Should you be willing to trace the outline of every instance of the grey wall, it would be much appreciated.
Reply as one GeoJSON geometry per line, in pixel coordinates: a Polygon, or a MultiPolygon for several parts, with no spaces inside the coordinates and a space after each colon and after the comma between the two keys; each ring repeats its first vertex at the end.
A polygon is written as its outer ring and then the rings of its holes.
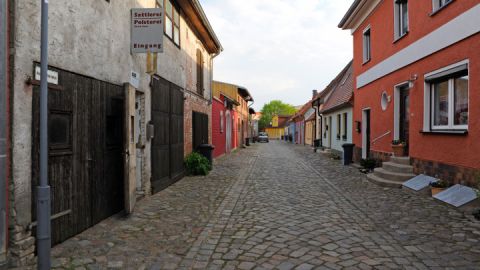
{"type": "Polygon", "coordinates": [[[7,105],[7,41],[7,0],[0,0],[0,76],[0,267],[5,260],[6,244],[6,212],[7,214],[6,205],[6,190],[7,192],[6,184],[7,170],[6,172],[7,157],[6,153],[7,149],[6,141],[7,133],[7,113],[6,109],[7,105]]]}

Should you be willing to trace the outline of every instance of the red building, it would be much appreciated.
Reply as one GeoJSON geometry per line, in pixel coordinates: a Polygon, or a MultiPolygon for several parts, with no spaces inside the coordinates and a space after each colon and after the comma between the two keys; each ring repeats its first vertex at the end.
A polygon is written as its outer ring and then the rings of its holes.
{"type": "Polygon", "coordinates": [[[356,159],[371,157],[388,160],[392,154],[392,140],[398,140],[406,143],[406,153],[410,158],[415,174],[423,173],[456,183],[463,182],[472,184],[480,167],[480,102],[480,6],[479,0],[444,0],[422,1],[394,0],[385,1],[375,0],[355,0],[338,27],[351,30],[354,41],[354,63],[355,89],[353,142],[356,146],[356,159]]]}
{"type": "Polygon", "coordinates": [[[250,123],[248,102],[254,101],[253,100],[248,90],[242,87],[226,83],[213,81],[212,120],[212,142],[215,147],[213,154],[215,158],[229,153],[233,150],[243,145],[243,143],[249,135],[250,123]]]}

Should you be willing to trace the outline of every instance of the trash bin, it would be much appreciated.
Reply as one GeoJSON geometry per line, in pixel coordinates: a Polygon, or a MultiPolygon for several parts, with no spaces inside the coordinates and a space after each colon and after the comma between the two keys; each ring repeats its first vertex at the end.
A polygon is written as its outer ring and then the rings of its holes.
{"type": "Polygon", "coordinates": [[[314,141],[314,146],[315,148],[319,148],[320,147],[321,139],[317,139],[315,140],[314,141]]]}
{"type": "Polygon", "coordinates": [[[352,163],[353,161],[353,151],[355,144],[354,144],[347,143],[342,145],[343,149],[343,165],[348,165],[352,163]]]}
{"type": "Polygon", "coordinates": [[[245,140],[245,144],[246,146],[250,146],[250,138],[246,138],[245,140]]]}
{"type": "Polygon", "coordinates": [[[197,147],[197,151],[202,155],[209,160],[210,164],[213,164],[213,151],[215,147],[214,145],[208,144],[202,144],[197,147]]]}

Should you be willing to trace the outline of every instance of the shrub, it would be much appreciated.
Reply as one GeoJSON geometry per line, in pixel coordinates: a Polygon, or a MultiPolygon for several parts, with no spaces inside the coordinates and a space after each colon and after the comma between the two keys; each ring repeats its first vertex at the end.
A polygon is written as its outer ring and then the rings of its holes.
{"type": "Polygon", "coordinates": [[[431,182],[430,185],[431,187],[438,188],[448,188],[450,186],[449,183],[443,180],[440,180],[436,182],[431,182]]]}
{"type": "Polygon", "coordinates": [[[211,171],[212,167],[210,163],[207,158],[196,152],[194,152],[187,156],[185,160],[185,164],[187,171],[188,175],[207,175],[211,171]]]}
{"type": "Polygon", "coordinates": [[[369,170],[373,170],[377,165],[377,161],[374,159],[366,158],[368,159],[363,159],[360,161],[360,165],[364,168],[369,170]]]}

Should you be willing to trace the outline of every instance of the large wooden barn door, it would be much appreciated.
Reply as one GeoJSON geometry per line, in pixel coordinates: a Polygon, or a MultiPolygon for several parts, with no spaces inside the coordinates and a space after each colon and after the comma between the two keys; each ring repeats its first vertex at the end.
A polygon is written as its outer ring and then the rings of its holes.
{"type": "MultiPolygon", "coordinates": [[[[52,243],[57,244],[77,234],[123,209],[123,104],[124,100],[122,87],[71,73],[62,70],[52,69],[59,73],[59,85],[49,87],[49,183],[52,189],[52,243]]],[[[32,196],[32,209],[36,209],[36,195],[35,188],[38,184],[39,160],[39,87],[35,85],[33,97],[33,109],[32,196]]],[[[32,210],[32,219],[36,221],[36,213],[32,210]]]]}
{"type": "Polygon", "coordinates": [[[154,126],[154,137],[152,141],[152,187],[154,193],[158,192],[172,184],[184,175],[184,167],[183,163],[184,153],[184,100],[181,88],[160,77],[152,77],[152,122],[154,126]]]}

